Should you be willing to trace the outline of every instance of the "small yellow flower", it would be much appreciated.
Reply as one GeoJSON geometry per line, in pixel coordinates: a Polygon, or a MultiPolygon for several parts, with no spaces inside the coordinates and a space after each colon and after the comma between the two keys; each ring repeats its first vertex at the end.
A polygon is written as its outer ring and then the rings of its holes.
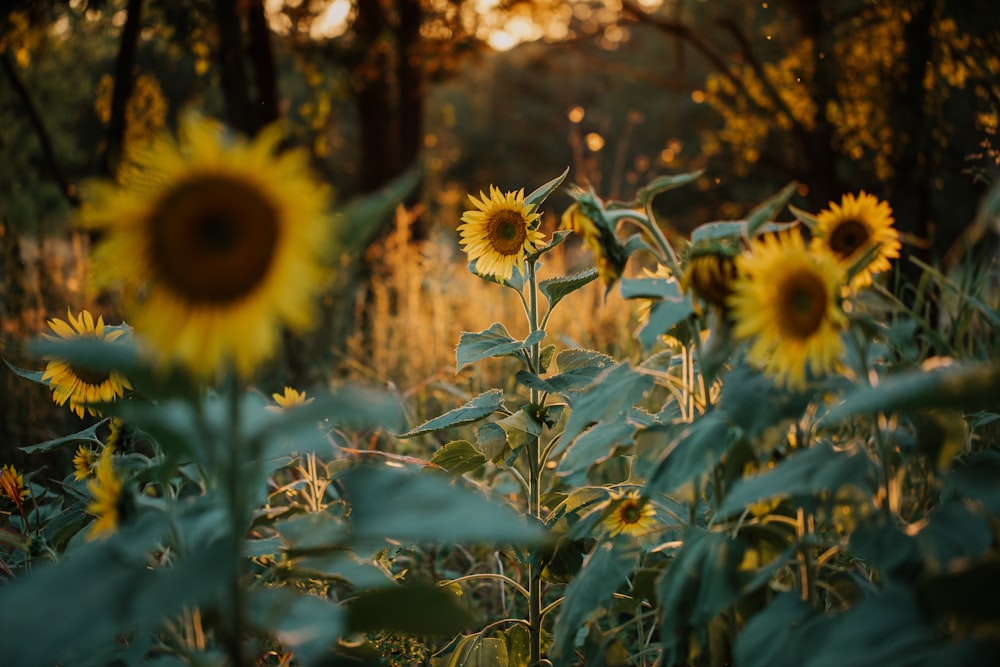
{"type": "Polygon", "coordinates": [[[308,405],[315,400],[311,397],[307,397],[306,392],[300,392],[290,387],[285,386],[283,393],[273,393],[272,397],[277,405],[273,406],[268,406],[268,410],[278,412],[298,406],[308,405]]]}
{"type": "Polygon", "coordinates": [[[829,209],[819,212],[812,247],[816,250],[824,248],[833,253],[840,261],[845,270],[850,268],[862,258],[874,244],[878,244],[878,250],[868,265],[860,270],[851,281],[851,287],[857,289],[871,284],[873,275],[887,270],[891,267],[890,259],[898,258],[901,245],[889,204],[862,190],[858,196],[847,194],[843,196],[840,205],[830,201],[829,209]]]}
{"type": "Polygon", "coordinates": [[[512,277],[514,266],[521,268],[527,255],[543,247],[544,235],[536,229],[540,215],[534,211],[534,206],[524,204],[524,190],[504,193],[491,184],[489,196],[480,191],[480,200],[469,194],[470,202],[478,209],[466,211],[461,218],[463,224],[458,227],[461,245],[471,260],[476,262],[476,271],[483,275],[508,280],[512,277]]]}
{"type": "Polygon", "coordinates": [[[634,536],[641,536],[653,530],[657,526],[655,509],[651,504],[643,500],[637,490],[624,493],[612,492],[609,503],[610,513],[603,521],[604,526],[608,529],[611,536],[619,534],[626,534],[634,536]]]}
{"type": "Polygon", "coordinates": [[[94,478],[87,482],[87,487],[93,499],[86,509],[96,517],[86,537],[87,541],[106,537],[115,531],[119,523],[119,508],[122,497],[123,483],[114,470],[113,448],[107,446],[101,454],[94,469],[94,478]]]}
{"type": "Polygon", "coordinates": [[[87,479],[93,473],[99,457],[98,453],[89,447],[82,445],[78,448],[73,460],[74,470],[75,470],[74,477],[78,482],[87,479]]]}
{"type": "Polygon", "coordinates": [[[778,384],[797,391],[805,388],[807,368],[817,374],[830,371],[839,360],[843,347],[840,335],[845,319],[837,298],[845,271],[830,252],[809,252],[798,230],[788,229],[775,235],[767,234],[754,241],[749,254],[737,258],[738,276],[733,285],[733,293],[727,301],[734,324],[734,336],[752,340],[747,356],[778,384]]]}
{"type": "Polygon", "coordinates": [[[268,126],[252,142],[226,134],[220,125],[191,112],[181,117],[177,140],[167,134],[129,152],[130,163],[122,167],[121,184],[97,183],[89,187],[79,223],[102,234],[93,254],[93,288],[122,287],[128,318],[162,367],[176,363],[201,380],[213,379],[231,368],[245,378],[278,347],[281,326],[303,331],[314,323],[315,298],[325,282],[323,258],[328,238],[327,190],[310,176],[307,153],[294,150],[275,155],[282,136],[279,125],[268,126]]]}
{"type": "Polygon", "coordinates": [[[21,501],[30,494],[24,485],[23,477],[12,465],[5,465],[0,471],[0,497],[6,497],[13,501],[19,507],[22,505],[21,501]]]}
{"type": "MultiPolygon", "coordinates": [[[[92,407],[92,403],[109,402],[124,395],[125,391],[132,388],[130,381],[117,371],[101,371],[75,367],[67,361],[50,358],[41,379],[48,383],[53,393],[53,401],[60,406],[69,402],[70,409],[83,419],[85,411],[91,415],[99,415],[98,411],[92,407]]],[[[45,339],[54,341],[85,337],[106,341],[114,341],[121,337],[125,329],[106,330],[102,316],[95,321],[90,311],[82,310],[76,318],[68,309],[67,322],[55,317],[47,323],[56,335],[42,334],[45,339]]]]}

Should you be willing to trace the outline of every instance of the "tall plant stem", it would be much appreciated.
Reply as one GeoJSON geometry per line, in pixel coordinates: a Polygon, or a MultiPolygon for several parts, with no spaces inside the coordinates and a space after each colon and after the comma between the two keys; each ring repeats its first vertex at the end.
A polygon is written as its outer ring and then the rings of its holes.
{"type": "MultiPolygon", "coordinates": [[[[235,377],[231,377],[229,382],[228,403],[228,431],[227,435],[228,461],[224,468],[225,489],[229,514],[232,575],[230,597],[230,624],[227,648],[231,663],[235,667],[244,664],[244,659],[242,642],[245,617],[245,595],[241,584],[242,564],[242,537],[247,528],[246,492],[243,483],[242,466],[247,454],[244,450],[241,429],[240,405],[241,397],[235,377]]],[[[251,461],[255,453],[251,452],[251,461]]]]}
{"type": "MultiPolygon", "coordinates": [[[[536,665],[541,659],[541,566],[532,559],[528,565],[529,618],[530,654],[529,665],[536,665]]],[[[527,444],[528,456],[528,512],[533,519],[540,521],[540,480],[543,463],[540,457],[540,440],[537,435],[527,444]]],[[[534,261],[530,260],[526,264],[526,272],[528,280],[528,301],[529,335],[539,328],[537,282],[534,261]]],[[[536,342],[530,347],[530,371],[536,373],[541,373],[540,362],[540,343],[536,342]]],[[[530,402],[534,410],[540,399],[538,389],[531,388],[530,393],[530,402]]]]}

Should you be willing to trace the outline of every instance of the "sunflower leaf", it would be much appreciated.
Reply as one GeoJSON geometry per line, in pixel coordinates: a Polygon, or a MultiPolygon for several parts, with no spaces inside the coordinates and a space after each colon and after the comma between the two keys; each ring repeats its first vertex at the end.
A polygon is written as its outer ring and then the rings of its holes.
{"type": "Polygon", "coordinates": [[[685,185],[694,181],[704,173],[702,169],[698,171],[682,174],[661,176],[655,179],[645,186],[639,189],[636,195],[636,199],[632,203],[645,207],[657,195],[672,189],[685,185]]]}
{"type": "Polygon", "coordinates": [[[710,240],[738,238],[745,236],[747,222],[741,220],[733,221],[716,221],[701,224],[692,231],[691,236],[691,245],[710,240]]]}
{"type": "Polygon", "coordinates": [[[532,205],[536,210],[547,198],[564,180],[570,171],[568,166],[562,174],[541,186],[528,195],[523,202],[527,205],[532,205]]]}
{"type": "Polygon", "coordinates": [[[503,392],[499,389],[490,389],[463,405],[440,416],[430,420],[411,430],[398,436],[400,438],[408,438],[431,432],[472,423],[485,417],[500,409],[503,404],[503,392]]]}
{"type": "Polygon", "coordinates": [[[811,231],[815,230],[819,223],[818,219],[812,214],[788,203],[787,207],[790,212],[803,224],[811,231]]]}
{"type": "Polygon", "coordinates": [[[509,356],[520,357],[522,351],[541,341],[545,337],[545,332],[541,330],[534,331],[523,341],[515,340],[501,323],[495,323],[487,329],[477,333],[465,332],[461,335],[459,344],[456,350],[456,373],[474,362],[493,357],[509,356]]]}
{"type": "Polygon", "coordinates": [[[3,361],[11,371],[20,377],[40,384],[49,385],[48,381],[42,379],[44,375],[44,371],[34,371],[23,369],[13,365],[5,359],[3,361]]]}
{"type": "Polygon", "coordinates": [[[641,400],[653,386],[654,380],[652,376],[636,372],[626,361],[621,364],[606,369],[591,382],[576,400],[555,453],[564,449],[591,424],[606,420],[621,420],[635,404],[641,400]]]}
{"type": "Polygon", "coordinates": [[[434,452],[430,461],[456,476],[475,470],[486,463],[486,457],[467,440],[456,440],[446,444],[434,452]]]}
{"type": "Polygon", "coordinates": [[[598,271],[595,267],[574,275],[550,279],[542,281],[539,285],[541,291],[545,296],[548,301],[550,311],[560,301],[566,296],[586,285],[598,277],[598,271]]]}
{"type": "Polygon", "coordinates": [[[647,350],[653,348],[660,336],[691,315],[694,311],[693,305],[689,296],[685,295],[680,295],[675,297],[667,297],[653,303],[646,323],[639,331],[637,336],[639,340],[647,350]]]}
{"type": "Polygon", "coordinates": [[[513,289],[519,292],[523,290],[524,284],[524,279],[522,273],[517,265],[513,266],[513,271],[511,277],[507,279],[491,274],[485,274],[478,271],[477,265],[478,259],[470,262],[468,266],[469,272],[486,281],[513,289]]]}
{"type": "Polygon", "coordinates": [[[34,453],[48,451],[57,447],[63,446],[83,441],[87,441],[97,443],[101,442],[96,433],[99,427],[109,420],[104,419],[83,430],[70,435],[63,436],[33,445],[20,447],[21,451],[28,453],[34,453]]]}
{"type": "Polygon", "coordinates": [[[787,185],[779,192],[766,200],[752,210],[748,216],[746,223],[746,232],[749,237],[754,237],[761,227],[765,223],[773,219],[776,214],[785,206],[798,187],[798,183],[793,181],[787,185]]]}
{"type": "Polygon", "coordinates": [[[680,286],[677,280],[672,278],[649,278],[623,279],[620,283],[620,290],[622,297],[627,299],[640,298],[652,299],[659,298],[681,298],[680,286]]]}
{"type": "MultiPolygon", "coordinates": [[[[663,454],[648,481],[648,492],[660,491],[668,494],[706,473],[722,460],[731,447],[733,438],[730,426],[725,415],[717,410],[707,414],[686,428],[677,436],[664,443],[663,454]]],[[[647,436],[662,437],[666,441],[673,433],[676,428],[672,425],[663,427],[653,426],[646,431],[647,436]]]]}
{"type": "Polygon", "coordinates": [[[536,259],[542,255],[550,251],[559,245],[572,234],[572,230],[558,230],[553,233],[551,241],[547,244],[528,256],[529,259],[536,259]]]}

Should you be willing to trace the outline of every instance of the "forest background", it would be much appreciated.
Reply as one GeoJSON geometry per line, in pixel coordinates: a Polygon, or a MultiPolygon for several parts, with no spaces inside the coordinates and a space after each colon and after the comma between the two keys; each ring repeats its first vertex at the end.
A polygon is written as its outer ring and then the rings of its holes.
{"type": "MultiPolygon", "coordinates": [[[[1000,95],[1000,7],[987,0],[866,1],[604,0],[599,2],[392,0],[179,0],[13,0],[0,9],[0,355],[17,366],[32,366],[21,347],[50,318],[91,303],[84,289],[88,237],[71,226],[82,182],[114,174],[128,146],[174,124],[181,110],[195,106],[249,135],[278,118],[286,123],[288,144],[309,147],[316,172],[335,189],[337,208],[352,211],[340,276],[325,300],[325,324],[307,339],[288,341],[263,390],[360,376],[394,387],[422,413],[435,414],[439,395],[498,385],[485,377],[454,377],[453,343],[461,330],[480,330],[506,305],[495,296],[474,298],[482,286],[458,255],[455,228],[470,194],[490,186],[516,190],[546,181],[570,166],[569,181],[591,186],[604,197],[627,200],[655,175],[705,170],[696,185],[657,200],[670,235],[681,236],[700,222],[738,218],[792,180],[800,185],[791,203],[815,211],[845,192],[865,190],[891,202],[904,245],[899,278],[916,278],[911,256],[945,268],[981,245],[993,253],[986,230],[965,226],[1000,165],[996,132],[1000,95]]],[[[44,386],[27,386],[12,373],[0,373],[0,462],[23,463],[18,448],[77,429],[74,414],[56,408],[44,386]]],[[[621,355],[635,322],[626,305],[594,285],[585,304],[560,328],[582,345],[621,355]]],[[[546,213],[555,218],[572,201],[560,190],[547,203],[546,213]]],[[[116,301],[106,294],[97,307],[115,322],[116,301]]],[[[572,266],[580,249],[570,245],[556,260],[572,266]]]]}

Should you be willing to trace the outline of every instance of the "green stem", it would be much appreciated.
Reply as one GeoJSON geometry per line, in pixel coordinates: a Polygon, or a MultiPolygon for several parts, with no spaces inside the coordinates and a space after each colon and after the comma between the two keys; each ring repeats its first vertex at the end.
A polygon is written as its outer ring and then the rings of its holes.
{"type": "MultiPolygon", "coordinates": [[[[541,566],[532,560],[528,565],[529,614],[528,612],[530,665],[536,665],[541,659],[541,566]]],[[[531,517],[540,521],[540,480],[541,474],[540,439],[536,436],[527,444],[528,460],[528,512],[531,517]]],[[[528,303],[529,335],[534,333],[538,328],[538,292],[534,261],[529,259],[526,263],[526,272],[528,280],[528,303]]],[[[533,343],[530,349],[530,372],[540,373],[540,343],[533,343]]],[[[530,404],[535,407],[539,400],[539,391],[533,387],[530,391],[530,404]]]]}
{"type": "Polygon", "coordinates": [[[235,377],[231,376],[228,389],[228,436],[226,444],[228,448],[228,464],[224,471],[230,523],[230,536],[232,565],[233,569],[231,585],[231,626],[227,646],[231,664],[236,667],[244,664],[242,641],[244,624],[245,595],[241,584],[242,556],[242,537],[245,526],[244,490],[242,482],[242,464],[248,453],[243,451],[240,423],[240,395],[235,377]]]}

